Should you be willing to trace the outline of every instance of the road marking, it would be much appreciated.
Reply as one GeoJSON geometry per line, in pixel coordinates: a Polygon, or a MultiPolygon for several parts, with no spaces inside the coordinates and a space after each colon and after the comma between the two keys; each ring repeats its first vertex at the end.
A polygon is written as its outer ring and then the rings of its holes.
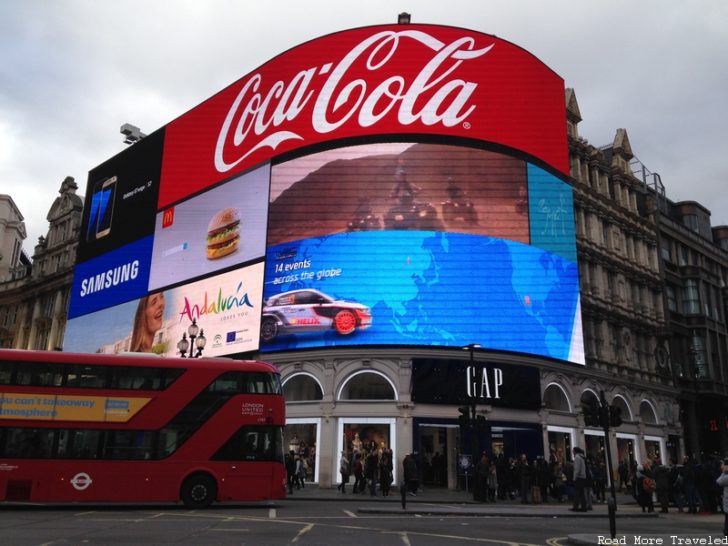
{"type": "Polygon", "coordinates": [[[309,524],[300,530],[297,534],[291,541],[291,543],[296,543],[302,535],[310,531],[314,528],[314,524],[309,524]]]}
{"type": "Polygon", "coordinates": [[[555,537],[546,540],[546,544],[549,546],[561,546],[561,541],[565,540],[569,537],[555,537]]]}
{"type": "Polygon", "coordinates": [[[402,541],[405,546],[411,546],[411,543],[408,537],[406,532],[401,532],[399,534],[402,541]]]}
{"type": "Polygon", "coordinates": [[[277,515],[277,510],[274,508],[270,508],[268,512],[268,518],[271,519],[276,519],[277,515]]]}
{"type": "Polygon", "coordinates": [[[350,517],[354,518],[358,517],[356,514],[348,510],[344,510],[342,511],[350,517]]]}

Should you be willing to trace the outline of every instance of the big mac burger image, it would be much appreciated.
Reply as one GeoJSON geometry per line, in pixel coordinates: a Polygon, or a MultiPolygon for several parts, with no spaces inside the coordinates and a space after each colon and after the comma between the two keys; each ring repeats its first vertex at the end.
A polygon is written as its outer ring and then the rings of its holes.
{"type": "Polygon", "coordinates": [[[206,246],[206,257],[211,260],[220,258],[231,254],[237,250],[240,240],[240,221],[239,212],[237,208],[228,207],[221,210],[213,216],[208,225],[207,241],[206,246]]]}

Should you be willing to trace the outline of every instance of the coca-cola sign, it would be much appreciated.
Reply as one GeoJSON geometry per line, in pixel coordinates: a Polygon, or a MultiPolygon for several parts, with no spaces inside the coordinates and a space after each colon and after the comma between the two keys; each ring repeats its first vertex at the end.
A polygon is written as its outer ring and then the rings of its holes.
{"type": "Polygon", "coordinates": [[[420,25],[363,28],[339,33],[309,42],[280,55],[167,126],[159,204],[161,208],[284,152],[328,141],[380,135],[435,135],[486,141],[520,151],[567,174],[564,92],[562,80],[529,53],[496,37],[455,28],[420,25]]]}

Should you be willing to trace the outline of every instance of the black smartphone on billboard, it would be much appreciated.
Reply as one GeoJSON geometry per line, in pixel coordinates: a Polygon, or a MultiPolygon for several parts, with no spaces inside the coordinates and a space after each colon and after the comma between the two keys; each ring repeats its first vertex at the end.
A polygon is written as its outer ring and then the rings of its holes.
{"type": "Polygon", "coordinates": [[[93,241],[108,235],[111,231],[113,212],[117,182],[117,176],[113,176],[100,181],[95,184],[91,200],[91,204],[86,237],[87,241],[93,241]]]}

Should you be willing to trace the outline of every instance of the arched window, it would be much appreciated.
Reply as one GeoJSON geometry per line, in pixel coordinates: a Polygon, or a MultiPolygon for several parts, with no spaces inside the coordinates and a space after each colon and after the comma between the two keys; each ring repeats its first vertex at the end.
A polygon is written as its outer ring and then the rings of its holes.
{"type": "Polygon", "coordinates": [[[640,416],[644,424],[651,424],[655,425],[658,424],[657,415],[653,405],[647,400],[643,400],[640,405],[640,416]]]}
{"type": "Polygon", "coordinates": [[[340,390],[338,400],[396,400],[396,389],[390,380],[384,375],[378,372],[372,371],[364,371],[353,374],[345,381],[340,390]]]}
{"type": "Polygon", "coordinates": [[[285,400],[288,402],[322,400],[323,396],[322,389],[319,383],[312,375],[305,373],[298,373],[286,379],[283,383],[282,388],[285,400]]]}
{"type": "Polygon", "coordinates": [[[547,386],[543,396],[545,407],[552,410],[570,412],[571,408],[570,402],[563,388],[558,383],[552,383],[547,386]]]}
{"type": "Polygon", "coordinates": [[[611,405],[617,407],[621,409],[621,417],[623,421],[633,421],[634,419],[633,415],[625,399],[622,396],[618,395],[614,397],[611,405]]]}
{"type": "Polygon", "coordinates": [[[581,405],[594,405],[592,404],[600,405],[600,401],[598,396],[592,390],[588,389],[583,391],[581,395],[580,400],[581,405]]]}

